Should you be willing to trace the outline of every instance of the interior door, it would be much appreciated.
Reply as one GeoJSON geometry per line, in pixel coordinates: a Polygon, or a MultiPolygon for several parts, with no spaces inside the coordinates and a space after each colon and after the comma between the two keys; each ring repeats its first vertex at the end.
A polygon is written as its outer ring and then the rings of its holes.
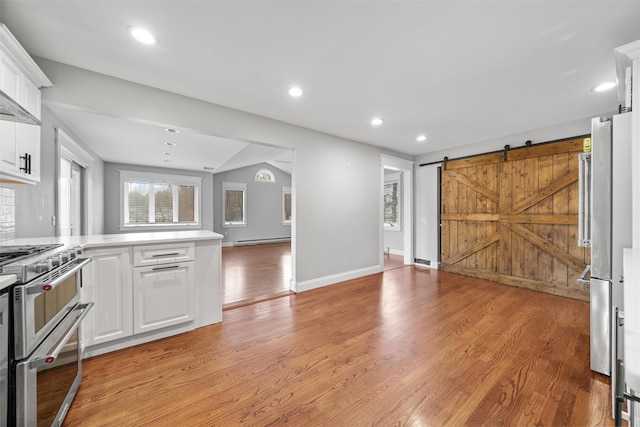
{"type": "Polygon", "coordinates": [[[83,200],[83,169],[80,165],[65,157],[60,157],[60,162],[58,188],[58,227],[60,236],[74,236],[82,234],[83,230],[82,218],[83,200]]]}
{"type": "Polygon", "coordinates": [[[582,138],[567,140],[449,162],[442,165],[442,269],[506,284],[589,301],[589,290],[575,281],[591,257],[587,248],[578,247],[578,155],[582,150],[582,138]]]}

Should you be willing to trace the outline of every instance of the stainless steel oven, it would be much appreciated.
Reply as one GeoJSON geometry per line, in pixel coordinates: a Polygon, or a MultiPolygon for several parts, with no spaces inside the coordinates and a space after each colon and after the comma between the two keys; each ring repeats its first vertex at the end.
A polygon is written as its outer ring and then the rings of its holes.
{"type": "Polygon", "coordinates": [[[57,426],[61,424],[78,388],[82,375],[80,331],[82,320],[93,304],[80,304],[80,295],[82,280],[82,268],[92,260],[82,256],[83,249],[56,244],[32,247],[2,248],[1,255],[12,258],[2,266],[2,274],[16,274],[17,282],[9,287],[9,306],[10,318],[8,354],[8,426],[57,426]]]}
{"type": "Polygon", "coordinates": [[[35,348],[77,304],[80,300],[80,279],[78,272],[87,264],[91,262],[91,258],[76,258],[26,284],[14,287],[14,307],[15,355],[16,359],[23,359],[33,352],[35,348]]]}
{"type": "Polygon", "coordinates": [[[60,426],[69,408],[79,386],[82,376],[81,351],[79,339],[81,323],[93,303],[76,305],[29,357],[17,363],[15,371],[16,379],[16,426],[60,426]]]}

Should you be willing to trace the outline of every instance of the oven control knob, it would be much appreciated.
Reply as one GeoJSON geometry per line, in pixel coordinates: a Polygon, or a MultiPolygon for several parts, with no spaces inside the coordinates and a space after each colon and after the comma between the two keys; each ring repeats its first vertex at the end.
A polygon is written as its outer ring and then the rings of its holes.
{"type": "Polygon", "coordinates": [[[68,255],[69,260],[73,259],[77,257],[75,250],[71,249],[67,251],[64,252],[68,255]]]}
{"type": "Polygon", "coordinates": [[[82,255],[84,252],[82,246],[76,246],[71,249],[75,252],[75,254],[78,256],[82,255]]]}
{"type": "Polygon", "coordinates": [[[46,259],[46,262],[50,262],[53,267],[59,266],[61,263],[61,258],[58,256],[53,256],[46,259]]]}
{"type": "Polygon", "coordinates": [[[69,261],[70,259],[70,253],[67,251],[61,251],[58,255],[60,259],[60,264],[64,264],[64,263],[69,261]]]}
{"type": "Polygon", "coordinates": [[[36,272],[41,273],[49,271],[53,268],[53,264],[51,258],[46,258],[48,259],[41,260],[37,263],[36,268],[36,272]]]}

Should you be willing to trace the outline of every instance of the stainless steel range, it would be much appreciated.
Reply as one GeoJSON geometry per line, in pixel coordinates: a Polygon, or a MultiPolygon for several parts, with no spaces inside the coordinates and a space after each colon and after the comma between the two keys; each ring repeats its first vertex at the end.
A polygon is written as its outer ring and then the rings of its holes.
{"type": "Polygon", "coordinates": [[[43,426],[60,425],[75,395],[82,376],[80,335],[79,330],[82,320],[93,304],[80,304],[81,270],[92,260],[83,256],[82,248],[78,246],[71,247],[60,244],[26,246],[0,246],[0,274],[15,274],[18,281],[5,292],[8,296],[8,396],[6,421],[0,419],[0,424],[23,426],[43,426]]]}

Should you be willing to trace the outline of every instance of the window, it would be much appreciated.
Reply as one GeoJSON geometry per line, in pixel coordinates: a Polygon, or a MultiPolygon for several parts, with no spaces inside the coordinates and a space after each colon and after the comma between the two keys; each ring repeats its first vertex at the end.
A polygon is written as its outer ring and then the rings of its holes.
{"type": "Polygon", "coordinates": [[[400,215],[399,181],[391,181],[389,182],[385,182],[384,187],[384,227],[387,229],[401,229],[400,215]]]}
{"type": "Polygon", "coordinates": [[[121,216],[121,228],[148,227],[171,229],[200,227],[200,200],[201,178],[199,177],[151,173],[120,170],[122,211],[121,216]]]}
{"type": "Polygon", "coordinates": [[[222,204],[223,208],[223,226],[228,227],[241,227],[247,225],[246,210],[246,196],[247,186],[246,184],[238,183],[222,182],[223,192],[222,190],[223,198],[222,204]]]}
{"type": "Polygon", "coordinates": [[[256,174],[254,180],[257,182],[267,182],[274,183],[275,179],[274,174],[270,171],[266,169],[260,169],[256,174]]]}
{"type": "Polygon", "coordinates": [[[290,225],[292,221],[292,196],[290,187],[282,187],[283,201],[283,222],[282,220],[283,225],[290,225]]]}

